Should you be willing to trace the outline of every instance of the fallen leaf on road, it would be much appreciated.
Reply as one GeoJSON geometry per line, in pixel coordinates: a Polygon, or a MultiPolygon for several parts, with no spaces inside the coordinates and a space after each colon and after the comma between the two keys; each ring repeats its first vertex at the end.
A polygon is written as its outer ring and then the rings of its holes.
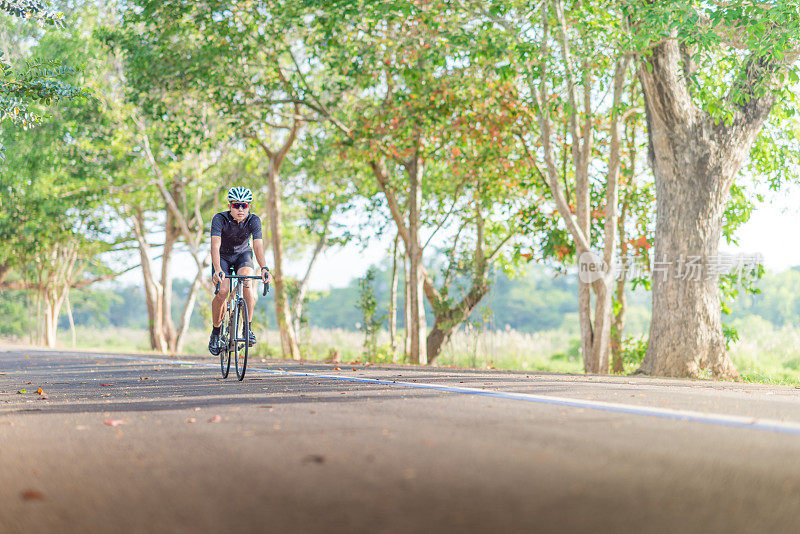
{"type": "Polygon", "coordinates": [[[119,426],[125,424],[124,420],[117,419],[113,419],[111,420],[105,420],[104,423],[105,425],[114,427],[119,426]]]}
{"type": "Polygon", "coordinates": [[[354,367],[353,366],[352,371],[356,371],[357,369],[358,368],[354,367]]]}
{"type": "Polygon", "coordinates": [[[101,383],[100,386],[103,387],[110,387],[115,385],[111,383],[110,383],[101,383]]]}
{"type": "Polygon", "coordinates": [[[148,377],[139,377],[139,380],[147,380],[150,378],[148,377]]]}
{"type": "Polygon", "coordinates": [[[335,371],[339,371],[341,369],[337,366],[336,366],[332,369],[335,371]]]}
{"type": "Polygon", "coordinates": [[[40,395],[41,395],[45,394],[43,393],[43,389],[40,387],[39,387],[36,392],[40,395]]]}
{"type": "Polygon", "coordinates": [[[192,417],[186,420],[187,423],[194,423],[196,422],[196,418],[192,417]]]}
{"type": "Polygon", "coordinates": [[[208,420],[209,423],[213,423],[220,422],[222,419],[220,415],[215,415],[215,416],[209,419],[208,420]]]}
{"type": "Polygon", "coordinates": [[[25,389],[21,389],[16,392],[19,394],[23,394],[27,393],[27,390],[25,389]]]}
{"type": "Polygon", "coordinates": [[[44,500],[44,496],[42,492],[32,489],[27,489],[21,492],[21,498],[24,500],[44,500]]]}

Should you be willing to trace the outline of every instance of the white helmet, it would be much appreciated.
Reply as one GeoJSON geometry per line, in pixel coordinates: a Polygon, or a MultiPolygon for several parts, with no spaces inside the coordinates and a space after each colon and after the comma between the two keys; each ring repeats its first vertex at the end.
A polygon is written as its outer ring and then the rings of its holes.
{"type": "Polygon", "coordinates": [[[252,192],[247,188],[240,186],[230,188],[227,195],[228,201],[233,202],[246,202],[251,203],[253,199],[252,192]]]}

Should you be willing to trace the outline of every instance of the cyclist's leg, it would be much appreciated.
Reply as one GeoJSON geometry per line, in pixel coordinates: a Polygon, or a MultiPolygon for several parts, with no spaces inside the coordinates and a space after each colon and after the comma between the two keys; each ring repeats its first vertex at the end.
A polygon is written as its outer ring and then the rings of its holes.
{"type": "MultiPolygon", "coordinates": [[[[226,299],[229,293],[230,287],[230,279],[225,279],[220,285],[219,293],[216,294],[212,302],[212,318],[214,328],[220,327],[222,323],[226,299]]],[[[226,275],[230,273],[230,266],[228,260],[224,257],[220,257],[220,265],[222,270],[226,275]]],[[[212,275],[213,273],[213,265],[212,267],[212,275]]]]}
{"type": "MultiPolygon", "coordinates": [[[[238,256],[235,267],[237,274],[244,276],[252,276],[254,271],[253,266],[252,252],[246,250],[238,256]]],[[[247,305],[249,322],[252,323],[253,314],[256,298],[256,293],[254,289],[253,280],[243,280],[243,296],[247,305]]],[[[256,338],[252,328],[249,328],[249,343],[252,347],[256,342],[256,338]]]]}

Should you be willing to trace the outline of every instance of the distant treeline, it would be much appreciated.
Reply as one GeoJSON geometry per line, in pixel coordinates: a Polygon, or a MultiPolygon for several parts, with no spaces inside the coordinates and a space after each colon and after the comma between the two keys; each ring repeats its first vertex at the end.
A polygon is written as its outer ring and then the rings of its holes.
{"type": "MultiPolygon", "coordinates": [[[[577,332],[576,277],[559,275],[550,270],[536,266],[523,275],[511,278],[503,273],[495,273],[492,289],[482,306],[472,314],[470,322],[475,328],[496,329],[511,329],[524,332],[552,330],[568,330],[577,332]]],[[[137,285],[119,285],[110,287],[73,290],[70,295],[74,321],[77,326],[139,328],[146,330],[148,320],[142,288],[137,285]]],[[[742,294],[730,305],[732,312],[724,319],[729,320],[757,315],[777,327],[800,324],[800,266],[778,273],[768,273],[756,284],[761,293],[754,295],[742,294]]],[[[344,287],[310,293],[305,320],[307,326],[359,330],[362,317],[359,307],[359,280],[355,279],[344,287]]],[[[35,315],[29,312],[36,302],[27,300],[22,291],[7,291],[0,294],[0,311],[6,319],[0,325],[0,334],[19,336],[28,331],[28,325],[35,315]]],[[[628,322],[625,333],[636,335],[646,332],[650,313],[649,293],[642,291],[630,294],[628,322]]],[[[379,270],[373,287],[379,304],[379,310],[388,324],[389,270],[379,270]]],[[[258,301],[257,323],[275,328],[274,306],[270,295],[258,301]]],[[[200,298],[190,324],[195,328],[205,328],[209,325],[208,298],[200,298]]],[[[175,296],[180,299],[188,292],[189,282],[178,278],[174,283],[175,296]]],[[[398,302],[398,326],[403,327],[402,290],[398,302]]],[[[66,330],[69,326],[67,314],[62,314],[58,328],[66,330]]],[[[180,310],[174,308],[175,320],[180,310]]]]}

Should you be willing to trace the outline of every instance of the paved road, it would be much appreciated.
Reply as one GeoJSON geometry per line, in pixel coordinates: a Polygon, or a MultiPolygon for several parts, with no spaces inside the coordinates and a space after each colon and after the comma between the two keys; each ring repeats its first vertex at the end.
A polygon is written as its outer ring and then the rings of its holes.
{"type": "Polygon", "coordinates": [[[212,359],[175,360],[143,356],[13,350],[0,353],[0,532],[370,532],[557,532],[616,533],[799,532],[800,524],[800,389],[709,382],[337,364],[254,362],[244,382],[221,379],[212,359]]]}

